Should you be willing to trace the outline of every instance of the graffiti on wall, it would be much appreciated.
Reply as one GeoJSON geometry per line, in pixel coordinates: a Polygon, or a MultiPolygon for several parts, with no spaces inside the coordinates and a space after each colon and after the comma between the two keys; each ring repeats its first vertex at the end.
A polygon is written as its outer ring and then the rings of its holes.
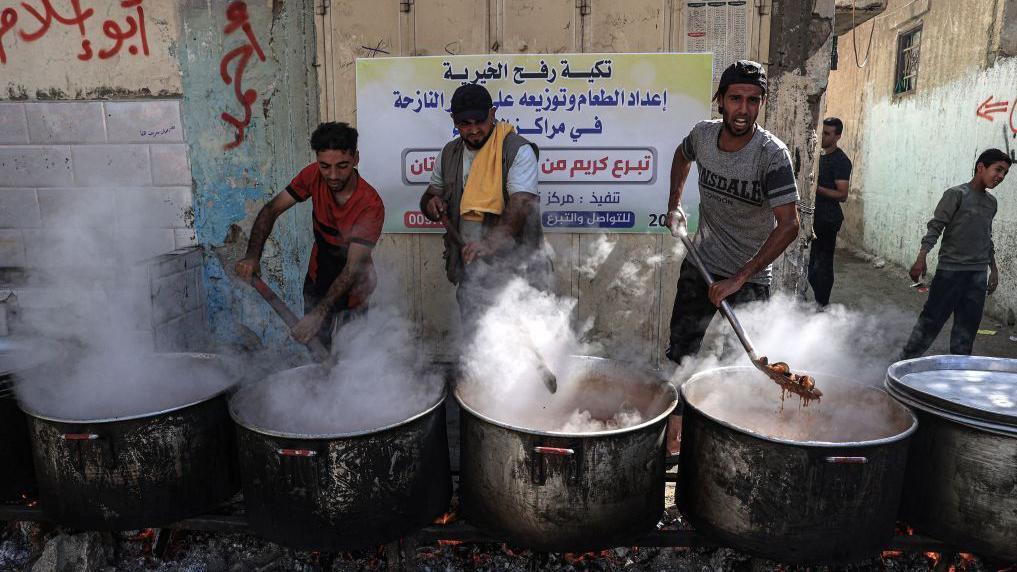
{"type": "Polygon", "coordinates": [[[1017,150],[1011,149],[1010,143],[1010,139],[1017,139],[1017,99],[1012,107],[1009,101],[997,100],[991,95],[978,105],[976,112],[977,117],[991,122],[995,122],[997,114],[1004,123],[1003,132],[1004,149],[1011,157],[1017,159],[1017,150]],[[1009,109],[1009,116],[1004,115],[1009,109]],[[1006,135],[1010,135],[1009,139],[1006,135]]]}
{"type": "Polygon", "coordinates": [[[7,64],[7,56],[3,43],[5,35],[15,32],[26,43],[35,42],[45,37],[55,25],[76,27],[81,35],[81,51],[75,55],[79,61],[90,61],[96,56],[103,61],[119,54],[126,44],[129,55],[149,55],[142,0],[121,0],[120,7],[126,11],[122,16],[122,23],[113,17],[102,22],[101,29],[105,39],[102,47],[95,51],[86,25],[96,12],[91,8],[82,9],[80,0],[68,0],[69,7],[59,10],[53,7],[51,0],[39,0],[38,3],[24,1],[20,3],[21,11],[14,7],[7,7],[0,11],[0,64],[7,64]]]}
{"type": "Polygon", "coordinates": [[[246,3],[241,0],[236,0],[228,6],[226,12],[227,24],[224,28],[224,32],[227,37],[240,29],[244,32],[245,43],[226,53],[220,61],[220,75],[226,85],[232,85],[235,98],[244,109],[243,119],[239,119],[225,110],[220,117],[235,129],[234,139],[224,145],[225,150],[232,149],[240,145],[243,141],[246,129],[250,123],[252,115],[252,106],[257,98],[257,91],[253,89],[244,90],[242,86],[243,75],[250,58],[256,54],[261,61],[265,61],[266,57],[259,44],[250,24],[246,3]],[[234,63],[233,76],[230,75],[229,68],[234,63]]]}
{"type": "MultiPolygon", "coordinates": [[[[995,101],[993,96],[991,95],[981,102],[976,110],[976,116],[991,121],[995,121],[994,115],[1007,112],[1010,101],[995,101]]],[[[1010,119],[1011,127],[1017,133],[1017,128],[1014,127],[1013,112],[1011,112],[1010,119]]]]}

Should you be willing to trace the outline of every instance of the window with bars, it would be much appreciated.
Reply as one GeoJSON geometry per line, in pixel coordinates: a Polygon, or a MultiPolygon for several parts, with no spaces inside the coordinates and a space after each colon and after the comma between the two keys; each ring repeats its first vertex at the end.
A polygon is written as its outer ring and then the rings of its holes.
{"type": "Polygon", "coordinates": [[[894,94],[902,94],[914,91],[917,85],[922,27],[918,27],[898,36],[894,94]]]}

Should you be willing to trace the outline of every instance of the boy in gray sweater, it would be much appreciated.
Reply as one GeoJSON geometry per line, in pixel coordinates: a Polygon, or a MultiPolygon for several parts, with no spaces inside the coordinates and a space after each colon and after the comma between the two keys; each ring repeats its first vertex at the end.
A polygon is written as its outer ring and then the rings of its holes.
{"type": "Polygon", "coordinates": [[[908,359],[922,355],[931,345],[952,313],[954,318],[951,334],[950,353],[970,355],[982,314],[986,295],[992,293],[998,285],[998,273],[991,233],[993,219],[997,210],[996,199],[987,192],[1003,181],[1012,163],[1010,156],[998,149],[988,149],[977,158],[974,177],[969,182],[946,190],[927,226],[929,231],[922,240],[918,256],[910,271],[911,279],[917,282],[926,274],[926,257],[942,233],[937,270],[930,286],[928,298],[909,339],[903,349],[899,359],[908,359]]]}

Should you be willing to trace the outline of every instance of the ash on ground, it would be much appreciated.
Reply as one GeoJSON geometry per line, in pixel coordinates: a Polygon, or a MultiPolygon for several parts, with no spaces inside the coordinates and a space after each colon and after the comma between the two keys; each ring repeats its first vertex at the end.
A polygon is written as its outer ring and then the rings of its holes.
{"type": "MultiPolygon", "coordinates": [[[[166,529],[151,529],[112,533],[75,531],[48,524],[7,521],[0,532],[0,570],[40,572],[176,571],[197,572],[224,572],[405,570],[434,572],[459,571],[667,571],[675,570],[752,572],[826,570],[910,572],[932,570],[959,572],[997,572],[969,555],[922,553],[892,553],[840,568],[791,566],[761,559],[727,548],[686,548],[622,547],[590,553],[540,553],[496,543],[468,543],[451,540],[417,546],[412,539],[372,549],[330,554],[290,550],[245,533],[207,532],[166,529]]],[[[682,527],[680,518],[664,517],[664,530],[682,527]]],[[[678,515],[673,505],[667,515],[678,515]]]]}

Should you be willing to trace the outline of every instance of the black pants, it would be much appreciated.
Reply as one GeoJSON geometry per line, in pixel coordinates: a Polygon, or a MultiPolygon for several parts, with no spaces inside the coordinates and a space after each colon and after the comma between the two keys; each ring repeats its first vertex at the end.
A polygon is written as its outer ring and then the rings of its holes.
{"type": "Polygon", "coordinates": [[[816,302],[821,306],[828,305],[834,281],[834,257],[837,236],[842,224],[842,220],[828,221],[815,220],[813,226],[816,238],[811,245],[808,270],[808,280],[813,290],[816,302]]]}
{"type": "MultiPolygon", "coordinates": [[[[670,324],[670,343],[666,354],[669,359],[679,364],[684,357],[698,352],[710,323],[718,309],[713,305],[708,296],[709,287],[692,262],[686,260],[682,264],[670,324]]],[[[741,289],[726,299],[733,306],[755,301],[768,300],[770,294],[769,287],[761,284],[746,283],[741,289]]],[[[719,281],[724,277],[714,277],[719,281]]]]}
{"type": "Polygon", "coordinates": [[[952,313],[954,319],[951,332],[950,349],[951,354],[970,355],[982,316],[987,290],[987,270],[963,271],[937,270],[930,286],[928,298],[913,330],[900,355],[900,359],[908,359],[920,356],[930,347],[952,313]]]}
{"type": "MultiPolygon", "coordinates": [[[[327,350],[331,350],[332,335],[338,317],[340,326],[355,317],[366,313],[366,306],[350,311],[348,307],[348,296],[343,296],[332,308],[323,321],[320,329],[316,336],[327,350]]],[[[303,288],[304,311],[305,315],[315,308],[324,297],[328,290],[322,291],[306,276],[303,288]]]]}

